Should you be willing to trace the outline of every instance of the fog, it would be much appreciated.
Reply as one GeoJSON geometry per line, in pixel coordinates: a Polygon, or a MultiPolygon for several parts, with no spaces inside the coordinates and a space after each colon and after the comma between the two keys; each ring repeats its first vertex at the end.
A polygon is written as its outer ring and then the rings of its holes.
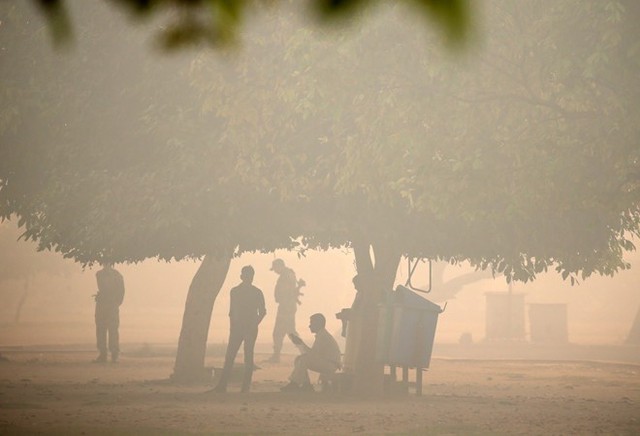
{"type": "MultiPolygon", "coordinates": [[[[8,15],[2,19],[2,73],[8,90],[15,88],[19,76],[37,83],[45,83],[38,74],[51,74],[50,89],[33,89],[42,103],[55,102],[51,122],[69,133],[62,138],[85,140],[90,137],[107,147],[114,143],[135,141],[126,133],[138,120],[154,113],[160,120],[147,126],[153,137],[171,138],[170,124],[162,125],[166,110],[173,117],[182,109],[198,105],[205,114],[217,103],[202,100],[203,80],[216,68],[228,75],[234,63],[260,63],[288,55],[277,47],[269,54],[251,39],[273,23],[251,15],[238,45],[234,49],[189,48],[170,54],[158,49],[155,31],[162,29],[163,23],[154,20],[141,26],[123,22],[121,13],[101,3],[72,2],[75,40],[68,48],[53,50],[43,19],[30,7],[3,8],[8,15]],[[83,106],[76,101],[86,101],[96,112],[96,117],[80,117],[83,106]],[[31,66],[42,64],[48,69],[40,73],[31,66]],[[148,81],[169,86],[145,86],[148,81]],[[99,87],[91,87],[92,73],[99,87]],[[28,39],[17,36],[30,31],[28,39]],[[178,110],[165,108],[175,104],[178,110]]],[[[95,269],[68,265],[64,274],[38,273],[30,277],[26,294],[24,278],[9,277],[0,284],[2,294],[0,343],[7,345],[36,344],[92,343],[92,295],[96,293],[95,269]]],[[[228,290],[238,282],[240,268],[249,263],[257,269],[255,283],[266,293],[268,315],[257,342],[268,343],[275,309],[272,293],[276,277],[268,268],[274,257],[283,258],[307,284],[297,320],[302,327],[311,313],[320,312],[329,315],[332,330],[339,331],[339,322],[332,315],[351,304],[355,292],[350,281],[356,272],[353,252],[346,248],[307,252],[305,257],[284,250],[269,254],[246,253],[234,259],[222,291],[215,304],[209,338],[210,342],[224,342],[227,332],[228,290]]],[[[624,341],[640,305],[638,257],[634,252],[627,257],[633,268],[611,277],[592,277],[573,287],[553,272],[542,274],[533,283],[516,283],[510,291],[525,294],[525,304],[554,303],[567,304],[568,341],[583,344],[620,344],[624,341]]],[[[117,265],[126,280],[126,296],[122,311],[122,341],[136,343],[175,343],[179,333],[186,292],[200,261],[163,262],[152,259],[137,263],[117,265]]],[[[507,67],[499,58],[484,57],[500,43],[490,39],[490,29],[498,28],[499,7],[490,2],[473,8],[476,24],[473,28],[468,51],[449,53],[433,28],[425,33],[423,24],[396,10],[384,10],[363,17],[384,28],[386,16],[406,21],[406,29],[395,29],[390,35],[412,41],[406,47],[432,50],[431,62],[451,71],[452,76],[462,78],[460,70],[484,75],[487,63],[498,72],[507,67]]],[[[438,327],[437,342],[456,343],[463,334],[471,334],[473,341],[482,341],[486,334],[486,292],[508,292],[504,278],[477,274],[478,280],[459,289],[454,295],[440,295],[436,285],[431,298],[439,304],[447,304],[438,327]]],[[[16,138],[44,144],[53,126],[40,125],[44,118],[24,113],[16,138]]],[[[342,41],[346,48],[368,31],[366,25],[339,32],[334,39],[321,31],[312,38],[313,50],[342,41]]],[[[465,263],[444,269],[444,280],[472,272],[465,263]]],[[[422,264],[412,282],[427,286],[428,269],[422,264]]],[[[373,72],[386,61],[373,51],[369,56],[373,72]]],[[[204,141],[208,132],[196,130],[186,137],[192,142],[204,141]]],[[[396,282],[404,285],[407,270],[402,260],[396,282]]],[[[529,339],[529,319],[525,317],[523,340],[529,339]]],[[[391,62],[406,62],[408,57],[395,53],[391,62]]],[[[242,87],[229,81],[231,97],[242,87]]],[[[333,72],[337,77],[358,74],[347,70],[333,72]]],[[[215,84],[225,83],[220,77],[210,76],[215,84]]],[[[386,126],[371,126],[384,135],[386,126]]],[[[267,97],[259,96],[257,104],[263,105],[267,97]]],[[[331,92],[346,91],[335,84],[331,92]]],[[[637,13],[628,3],[628,15],[637,13]]],[[[314,127],[307,134],[317,134],[314,127]]]]}
{"type": "MultiPolygon", "coordinates": [[[[298,1],[240,2],[137,2],[137,7],[159,4],[156,9],[126,9],[130,2],[65,1],[71,38],[64,44],[64,14],[47,21],[42,11],[55,12],[55,2],[0,2],[0,271],[0,434],[121,434],[247,433],[252,434],[639,434],[640,254],[636,251],[640,200],[640,1],[492,0],[469,2],[470,26],[443,2],[356,2],[355,15],[336,16],[324,24],[298,1]],[[270,358],[276,313],[274,259],[281,259],[305,282],[296,316],[297,332],[310,344],[327,332],[308,324],[311,314],[325,314],[334,357],[304,381],[310,350],[285,340],[282,357],[270,358]],[[253,284],[264,292],[267,314],[259,326],[255,354],[242,348],[234,369],[222,368],[230,330],[230,290],[240,283],[243,266],[255,268],[253,284]],[[119,346],[96,353],[98,269],[113,262],[124,278],[125,296],[119,312],[119,346]],[[379,283],[389,290],[408,285],[440,307],[433,349],[426,362],[415,361],[430,344],[422,315],[409,333],[401,329],[408,318],[383,306],[379,283]],[[231,265],[214,303],[204,354],[204,328],[214,282],[230,257],[231,265]],[[348,353],[337,312],[352,308],[348,353]],[[391,341],[414,360],[391,362],[391,341]],[[362,289],[356,306],[353,279],[359,271],[362,289]],[[406,258],[421,259],[412,275],[406,258]],[[392,285],[393,267],[402,254],[392,285]],[[383,394],[393,401],[372,401],[383,394]]],[[[263,313],[260,307],[245,316],[252,322],[263,313]]]]}
{"type": "MultiPolygon", "coordinates": [[[[83,269],[58,255],[45,252],[36,254],[34,244],[16,241],[15,246],[26,245],[23,249],[34,253],[30,261],[68,265],[63,274],[48,272],[33,275],[17,323],[16,312],[25,292],[25,278],[5,280],[0,284],[0,290],[3,303],[0,307],[0,342],[2,346],[80,344],[90,345],[94,342],[93,320],[94,302],[92,297],[97,291],[94,267],[83,269]]],[[[324,313],[332,331],[339,332],[342,324],[333,316],[343,308],[350,307],[356,293],[350,281],[356,272],[353,254],[349,249],[325,251],[310,251],[303,257],[284,251],[268,254],[245,254],[233,260],[222,290],[215,303],[209,335],[209,344],[226,343],[228,332],[229,289],[239,283],[240,269],[245,265],[252,265],[256,270],[255,284],[264,291],[267,307],[267,316],[259,331],[258,348],[269,351],[276,308],[273,293],[277,275],[270,270],[272,259],[281,258],[306,282],[297,316],[298,330],[305,333],[309,315],[317,312],[324,313]]],[[[530,283],[515,283],[511,292],[525,294],[525,335],[520,339],[530,341],[529,304],[566,303],[569,343],[619,345],[625,343],[640,304],[638,263],[640,259],[635,252],[629,258],[632,268],[613,277],[593,277],[573,286],[551,272],[530,283]]],[[[149,260],[138,264],[115,266],[125,278],[126,296],[121,309],[121,339],[123,343],[177,345],[187,291],[199,264],[197,260],[168,263],[149,260]]],[[[456,344],[464,333],[470,333],[475,343],[486,340],[486,294],[490,292],[509,292],[509,287],[503,277],[489,278],[467,266],[446,265],[444,281],[469,273],[475,274],[479,280],[463,287],[454,295],[443,295],[435,284],[427,297],[447,309],[440,315],[435,343],[456,344]]],[[[411,283],[418,288],[428,289],[428,265],[424,262],[417,269],[411,283]]],[[[398,267],[397,284],[405,284],[407,276],[406,259],[398,267]]],[[[19,233],[10,229],[13,236],[19,233]]]]}

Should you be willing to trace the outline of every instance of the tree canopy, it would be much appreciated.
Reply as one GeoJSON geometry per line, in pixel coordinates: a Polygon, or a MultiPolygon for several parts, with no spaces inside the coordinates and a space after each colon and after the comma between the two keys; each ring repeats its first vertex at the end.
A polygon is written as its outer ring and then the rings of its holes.
{"type": "Polygon", "coordinates": [[[5,222],[0,225],[0,284],[6,281],[13,280],[22,280],[27,279],[31,276],[42,273],[53,275],[63,274],[67,275],[76,272],[73,262],[63,260],[61,256],[50,253],[38,253],[35,244],[31,243],[23,243],[18,241],[21,233],[17,228],[9,223],[5,222]]]}
{"type": "MultiPolygon", "coordinates": [[[[404,256],[461,261],[506,274],[507,279],[528,280],[551,266],[572,277],[614,273],[627,266],[622,257],[638,234],[639,114],[639,38],[633,22],[638,10],[633,2],[533,1],[525,4],[495,0],[477,12],[484,36],[473,51],[456,60],[442,50],[437,35],[430,34],[402,8],[382,5],[369,19],[328,35],[303,23],[294,3],[267,11],[246,25],[241,49],[230,53],[193,52],[163,60],[146,50],[138,30],[111,17],[103,18],[89,7],[76,6],[82,17],[73,28],[87,47],[75,54],[42,56],[41,39],[17,40],[25,25],[20,19],[8,20],[1,29],[14,37],[5,58],[29,55],[30,68],[1,65],[8,84],[2,95],[0,167],[0,214],[5,218],[15,215],[26,228],[25,236],[86,264],[101,260],[134,261],[156,256],[170,260],[221,252],[339,246],[358,240],[392,247],[404,256]],[[113,33],[94,32],[90,22],[112,19],[113,33]]],[[[4,12],[14,18],[25,11],[3,3],[4,12]]]]}
{"type": "MultiPolygon", "coordinates": [[[[292,0],[153,0],[119,0],[113,3],[138,19],[147,19],[159,15],[167,20],[156,36],[164,49],[174,49],[203,42],[216,46],[227,45],[236,41],[247,17],[266,8],[274,8],[282,3],[292,5],[292,0]]],[[[441,27],[451,43],[463,42],[469,29],[469,7],[466,0],[404,0],[397,2],[416,10],[426,17],[430,18],[430,23],[441,27]]],[[[369,0],[303,0],[294,2],[304,7],[297,12],[313,16],[315,20],[326,24],[351,19],[366,9],[370,9],[382,2],[369,0]]],[[[66,43],[73,39],[73,21],[64,0],[32,0],[47,19],[54,42],[58,45],[66,43]]]]}

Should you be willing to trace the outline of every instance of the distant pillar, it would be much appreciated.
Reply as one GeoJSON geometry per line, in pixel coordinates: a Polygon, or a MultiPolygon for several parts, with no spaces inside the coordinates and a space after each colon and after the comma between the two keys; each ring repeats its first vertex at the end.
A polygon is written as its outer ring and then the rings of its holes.
{"type": "Polygon", "coordinates": [[[633,324],[626,341],[626,344],[633,345],[640,345],[640,307],[637,313],[633,324]]]}
{"type": "Polygon", "coordinates": [[[537,343],[568,343],[567,304],[529,304],[529,316],[531,341],[537,343]]]}
{"type": "Polygon", "coordinates": [[[525,339],[524,306],[524,300],[525,294],[514,293],[510,292],[491,292],[486,294],[486,340],[516,340],[521,341],[525,339]]]}

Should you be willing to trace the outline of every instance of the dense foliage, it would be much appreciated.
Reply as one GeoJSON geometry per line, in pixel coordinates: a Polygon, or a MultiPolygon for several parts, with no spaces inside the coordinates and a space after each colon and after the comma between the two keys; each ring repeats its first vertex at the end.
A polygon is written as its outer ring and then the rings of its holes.
{"type": "Polygon", "coordinates": [[[524,3],[494,0],[477,9],[481,37],[470,52],[455,59],[442,49],[438,34],[430,34],[401,7],[381,7],[345,30],[326,31],[308,26],[293,3],[269,10],[245,23],[242,47],[232,52],[182,52],[171,58],[157,58],[145,45],[139,30],[81,5],[73,8],[82,15],[75,25],[78,51],[61,57],[47,53],[42,37],[18,41],[19,32],[27,32],[20,7],[1,5],[9,18],[1,29],[13,38],[4,59],[25,59],[21,65],[2,61],[2,76],[7,78],[1,102],[0,212],[3,217],[17,216],[26,227],[26,236],[87,264],[97,260],[134,261],[157,256],[167,259],[235,251],[338,246],[358,240],[393,247],[406,256],[470,262],[505,274],[508,279],[528,280],[552,266],[566,276],[609,274],[627,266],[621,258],[638,233],[639,167],[639,38],[633,20],[638,8],[633,1],[535,1],[524,3]]]}
{"type": "MultiPolygon", "coordinates": [[[[251,13],[258,13],[266,8],[274,8],[281,4],[303,6],[301,13],[313,15],[317,22],[333,23],[337,21],[347,21],[366,9],[371,9],[383,2],[371,0],[243,0],[118,0],[112,3],[124,9],[131,15],[139,19],[148,19],[160,15],[166,20],[156,36],[164,49],[179,49],[204,42],[219,47],[235,42],[243,29],[243,23],[251,13]]],[[[469,28],[468,7],[466,0],[401,0],[396,2],[407,6],[431,19],[429,23],[441,26],[451,43],[459,43],[465,40],[465,36],[469,28]]],[[[64,0],[32,0],[46,18],[55,43],[59,45],[66,43],[73,39],[73,23],[68,9],[64,0]]]]}

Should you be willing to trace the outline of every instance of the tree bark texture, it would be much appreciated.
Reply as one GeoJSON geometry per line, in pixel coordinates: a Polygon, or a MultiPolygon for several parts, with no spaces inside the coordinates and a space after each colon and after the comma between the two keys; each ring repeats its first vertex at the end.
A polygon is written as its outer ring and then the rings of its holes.
{"type": "Polygon", "coordinates": [[[354,311],[353,316],[360,325],[355,331],[358,337],[350,338],[350,342],[356,349],[348,351],[354,353],[353,372],[353,386],[354,394],[365,396],[379,396],[383,395],[384,371],[384,364],[376,360],[376,352],[379,314],[380,308],[385,292],[391,291],[394,283],[400,257],[400,253],[393,246],[379,243],[372,245],[365,241],[357,241],[353,243],[358,275],[362,280],[362,303],[354,311]],[[370,247],[373,247],[375,263],[370,254],[370,247]]]}
{"type": "Polygon", "coordinates": [[[210,380],[211,372],[204,367],[206,349],[208,335],[214,302],[226,278],[230,264],[231,259],[230,255],[223,258],[216,258],[207,254],[203,260],[190,285],[185,305],[181,330],[172,380],[179,382],[196,382],[210,380]]]}

